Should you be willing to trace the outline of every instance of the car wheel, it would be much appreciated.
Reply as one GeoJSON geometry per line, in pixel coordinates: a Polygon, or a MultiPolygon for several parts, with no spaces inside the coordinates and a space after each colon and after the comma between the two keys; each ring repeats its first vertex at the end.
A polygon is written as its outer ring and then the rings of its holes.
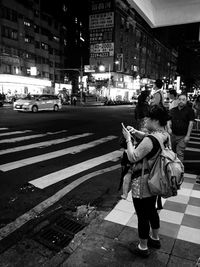
{"type": "Polygon", "coordinates": [[[32,108],[32,112],[35,113],[39,112],[38,111],[38,107],[34,105],[32,108]]]}
{"type": "Polygon", "coordinates": [[[56,113],[59,109],[58,105],[54,105],[54,109],[53,109],[56,113]]]}

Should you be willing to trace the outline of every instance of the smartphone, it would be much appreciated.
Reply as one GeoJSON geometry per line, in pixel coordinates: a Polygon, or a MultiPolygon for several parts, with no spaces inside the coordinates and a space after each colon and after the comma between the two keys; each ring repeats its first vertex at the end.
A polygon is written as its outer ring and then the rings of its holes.
{"type": "Polygon", "coordinates": [[[123,122],[121,123],[122,127],[123,128],[127,130],[126,127],[125,127],[123,122]]]}

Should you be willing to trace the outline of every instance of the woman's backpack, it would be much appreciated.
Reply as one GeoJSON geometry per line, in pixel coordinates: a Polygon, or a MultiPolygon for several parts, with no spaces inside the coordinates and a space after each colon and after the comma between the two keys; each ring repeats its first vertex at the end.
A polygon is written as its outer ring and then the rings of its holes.
{"type": "Polygon", "coordinates": [[[150,193],[151,191],[152,195],[157,195],[166,198],[177,195],[177,190],[179,190],[184,178],[184,167],[182,163],[178,158],[176,154],[172,151],[169,139],[171,137],[168,137],[168,143],[165,148],[163,143],[159,138],[158,136],[154,136],[148,135],[149,138],[155,138],[157,139],[159,143],[161,148],[156,159],[154,164],[150,171],[148,182],[150,193]]]}

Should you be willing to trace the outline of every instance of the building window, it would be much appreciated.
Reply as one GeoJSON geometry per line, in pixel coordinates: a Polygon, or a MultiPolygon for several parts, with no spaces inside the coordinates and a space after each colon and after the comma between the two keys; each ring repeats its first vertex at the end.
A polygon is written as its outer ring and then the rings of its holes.
{"type": "Polygon", "coordinates": [[[33,37],[26,34],[24,40],[26,43],[33,43],[33,39],[35,39],[33,37]]]}
{"type": "Polygon", "coordinates": [[[42,42],[41,44],[41,48],[45,50],[48,50],[48,44],[42,42]]]}
{"type": "Polygon", "coordinates": [[[17,40],[18,40],[18,31],[10,28],[8,27],[2,26],[2,36],[10,39],[17,40]]]}
{"type": "Polygon", "coordinates": [[[29,20],[25,19],[24,21],[24,25],[28,27],[31,27],[31,22],[29,20]]]}

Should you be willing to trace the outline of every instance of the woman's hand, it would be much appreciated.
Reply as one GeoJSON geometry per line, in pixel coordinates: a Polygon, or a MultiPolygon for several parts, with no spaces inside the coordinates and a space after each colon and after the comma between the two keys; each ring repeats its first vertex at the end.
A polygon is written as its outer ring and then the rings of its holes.
{"type": "Polygon", "coordinates": [[[131,126],[128,126],[126,127],[127,129],[131,134],[135,134],[136,130],[135,128],[131,126]]]}
{"type": "Polygon", "coordinates": [[[122,128],[122,132],[124,137],[126,140],[126,142],[131,141],[131,135],[128,129],[126,128],[122,128]]]}

